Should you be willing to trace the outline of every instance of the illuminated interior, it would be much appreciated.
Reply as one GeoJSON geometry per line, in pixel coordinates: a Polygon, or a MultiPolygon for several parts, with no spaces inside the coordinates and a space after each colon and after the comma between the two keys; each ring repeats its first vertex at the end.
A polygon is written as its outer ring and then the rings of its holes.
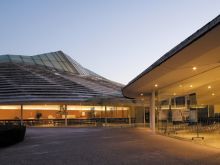
{"type": "MultiPolygon", "coordinates": [[[[130,108],[129,107],[109,106],[94,106],[74,105],[67,105],[67,118],[70,119],[83,119],[98,118],[102,118],[106,117],[111,118],[128,118],[128,112],[130,108]]],[[[23,119],[37,119],[37,114],[41,113],[40,119],[63,119],[66,117],[65,116],[60,105],[24,105],[22,106],[23,112],[23,119]]],[[[6,120],[21,119],[21,105],[0,105],[0,120],[6,120]]]]}
{"type": "MultiPolygon", "coordinates": [[[[128,97],[135,98],[145,98],[145,100],[149,105],[151,116],[151,129],[169,135],[193,139],[216,138],[208,141],[214,141],[220,137],[218,133],[220,128],[220,47],[220,16],[218,16],[168,52],[140,74],[136,77],[123,88],[123,94],[128,97]]],[[[220,148],[219,140],[218,142],[220,148]]]]}

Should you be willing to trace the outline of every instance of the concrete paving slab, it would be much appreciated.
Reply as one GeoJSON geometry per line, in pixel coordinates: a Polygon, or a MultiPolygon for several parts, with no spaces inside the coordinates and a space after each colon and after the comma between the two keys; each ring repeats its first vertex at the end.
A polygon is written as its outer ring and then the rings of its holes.
{"type": "Polygon", "coordinates": [[[28,128],[26,139],[21,143],[5,148],[0,148],[0,164],[3,165],[77,165],[130,165],[142,165],[150,164],[148,165],[161,164],[166,165],[179,164],[177,165],[186,164],[195,165],[220,164],[220,150],[213,148],[195,144],[187,141],[183,141],[155,134],[148,129],[142,128],[28,128]]]}

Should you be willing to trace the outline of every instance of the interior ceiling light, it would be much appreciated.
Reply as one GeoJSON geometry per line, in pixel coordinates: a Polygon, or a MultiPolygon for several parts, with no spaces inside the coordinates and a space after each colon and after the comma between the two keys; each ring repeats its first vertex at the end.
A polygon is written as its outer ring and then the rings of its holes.
{"type": "Polygon", "coordinates": [[[181,85],[179,85],[179,87],[184,87],[181,85]]]}
{"type": "Polygon", "coordinates": [[[196,69],[197,71],[197,67],[196,67],[191,68],[195,71],[196,69]]]}
{"type": "Polygon", "coordinates": [[[143,96],[143,93],[139,94],[142,96],[143,96]]]}
{"type": "Polygon", "coordinates": [[[212,96],[215,96],[215,93],[212,93],[212,96]]]}
{"type": "Polygon", "coordinates": [[[158,84],[153,85],[156,87],[158,87],[158,84]]]}
{"type": "Polygon", "coordinates": [[[209,84],[208,89],[211,89],[211,86],[209,84]]]}
{"type": "Polygon", "coordinates": [[[194,86],[190,85],[190,89],[191,88],[194,86]]]}
{"type": "Polygon", "coordinates": [[[176,93],[173,93],[174,96],[176,96],[176,93]]]}

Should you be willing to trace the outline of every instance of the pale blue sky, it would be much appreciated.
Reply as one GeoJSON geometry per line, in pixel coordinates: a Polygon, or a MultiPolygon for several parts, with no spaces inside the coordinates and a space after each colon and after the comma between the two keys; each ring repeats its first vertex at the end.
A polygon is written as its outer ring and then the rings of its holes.
{"type": "Polygon", "coordinates": [[[183,40],[215,17],[220,14],[220,0],[122,0],[0,0],[0,54],[17,54],[32,55],[60,50],[69,55],[85,67],[109,79],[126,84],[160,57],[183,40]]]}

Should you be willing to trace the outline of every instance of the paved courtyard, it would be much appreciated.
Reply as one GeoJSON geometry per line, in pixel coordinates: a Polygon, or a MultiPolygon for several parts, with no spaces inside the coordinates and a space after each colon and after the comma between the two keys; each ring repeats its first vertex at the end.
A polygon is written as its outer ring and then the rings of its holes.
{"type": "Polygon", "coordinates": [[[167,164],[169,165],[174,164],[178,165],[183,164],[193,164],[197,165],[204,164],[220,164],[220,149],[209,148],[204,146],[185,141],[183,141],[153,134],[150,130],[141,128],[28,128],[26,138],[24,142],[5,148],[0,148],[0,164],[3,165],[76,165],[106,165],[115,164],[113,165],[121,164],[125,165],[130,164],[139,165],[146,164],[150,165],[159,164],[167,164]]]}

